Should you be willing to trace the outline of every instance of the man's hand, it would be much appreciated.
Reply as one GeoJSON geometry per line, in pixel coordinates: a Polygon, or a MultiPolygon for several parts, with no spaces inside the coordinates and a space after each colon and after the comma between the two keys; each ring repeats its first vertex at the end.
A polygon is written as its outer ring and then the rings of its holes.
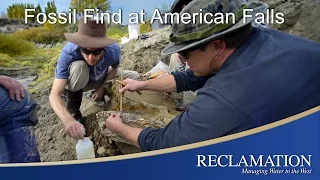
{"type": "Polygon", "coordinates": [[[138,140],[139,134],[141,133],[142,129],[138,128],[136,128],[123,124],[119,114],[112,114],[106,121],[106,127],[111,131],[114,133],[119,134],[123,136],[128,140],[134,145],[137,147],[139,147],[138,140]]]}
{"type": "Polygon", "coordinates": [[[143,81],[139,81],[130,79],[127,79],[123,81],[126,85],[118,91],[121,93],[124,93],[126,91],[134,92],[135,91],[141,91],[144,85],[143,86],[143,81]]]}
{"type": "Polygon", "coordinates": [[[11,100],[15,100],[19,101],[22,100],[20,99],[25,97],[25,89],[23,85],[19,82],[10,77],[6,76],[0,76],[0,85],[1,85],[8,90],[11,100]]]}
{"type": "Polygon", "coordinates": [[[85,129],[82,124],[78,122],[75,120],[69,120],[71,121],[67,121],[62,125],[64,125],[65,133],[66,131],[67,135],[76,140],[79,140],[84,138],[85,133],[85,129]]]}
{"type": "Polygon", "coordinates": [[[100,88],[96,89],[91,98],[93,99],[91,100],[98,101],[102,98],[104,97],[104,89],[103,84],[100,88]]]}
{"type": "Polygon", "coordinates": [[[120,134],[122,133],[122,128],[124,127],[121,119],[119,114],[113,114],[109,116],[106,121],[106,126],[109,130],[113,132],[113,133],[120,134]]]}

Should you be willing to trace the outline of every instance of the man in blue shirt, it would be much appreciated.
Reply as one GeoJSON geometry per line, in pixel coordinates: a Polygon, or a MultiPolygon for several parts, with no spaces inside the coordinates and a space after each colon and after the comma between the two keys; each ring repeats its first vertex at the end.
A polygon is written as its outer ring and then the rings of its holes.
{"type": "Polygon", "coordinates": [[[97,101],[104,97],[104,82],[118,76],[123,72],[123,78],[141,79],[138,73],[134,71],[122,70],[119,68],[120,60],[120,47],[117,45],[115,40],[111,39],[106,36],[106,26],[99,21],[97,22],[95,19],[82,17],[79,21],[78,28],[78,32],[73,34],[65,33],[65,37],[69,41],[62,50],[56,67],[55,75],[55,79],[53,83],[52,90],[49,98],[52,107],[54,111],[61,120],[64,126],[66,133],[71,137],[75,139],[83,139],[85,132],[85,130],[82,124],[83,120],[80,109],[83,91],[94,90],[91,99],[97,101]]]}
{"type": "Polygon", "coordinates": [[[176,72],[156,79],[145,81],[139,81],[128,79],[124,81],[127,85],[119,91],[123,93],[127,91],[152,90],[169,92],[198,91],[195,100],[179,115],[163,128],[158,129],[150,128],[140,129],[123,124],[119,115],[112,115],[106,121],[106,127],[115,133],[122,135],[133,144],[145,151],[160,149],[189,144],[216,138],[240,132],[271,123],[300,113],[320,105],[320,80],[320,44],[272,29],[251,26],[256,14],[261,12],[261,2],[249,1],[245,4],[238,0],[221,1],[217,0],[193,0],[180,13],[199,13],[200,9],[213,14],[220,13],[233,13],[237,14],[235,23],[224,24],[206,23],[199,23],[199,19],[193,24],[174,23],[170,37],[171,43],[162,51],[163,55],[178,53],[183,57],[190,68],[185,71],[176,72]],[[252,17],[243,17],[243,9],[253,9],[246,14],[252,17]]]}

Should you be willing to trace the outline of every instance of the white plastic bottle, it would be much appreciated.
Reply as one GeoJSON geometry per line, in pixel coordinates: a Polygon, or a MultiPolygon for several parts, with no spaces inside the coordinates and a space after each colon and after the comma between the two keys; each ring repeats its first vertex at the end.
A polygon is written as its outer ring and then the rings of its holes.
{"type": "Polygon", "coordinates": [[[83,137],[85,138],[81,140],[78,140],[78,142],[76,146],[76,150],[77,158],[78,160],[83,159],[88,159],[95,158],[94,146],[92,141],[87,137],[83,137]]]}

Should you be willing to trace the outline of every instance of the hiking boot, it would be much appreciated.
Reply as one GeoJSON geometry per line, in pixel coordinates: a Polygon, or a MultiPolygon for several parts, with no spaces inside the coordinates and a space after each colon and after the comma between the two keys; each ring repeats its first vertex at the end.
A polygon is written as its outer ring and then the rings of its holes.
{"type": "Polygon", "coordinates": [[[67,108],[69,112],[76,120],[82,124],[83,124],[83,120],[84,120],[80,111],[80,106],[81,106],[83,90],[81,90],[74,92],[70,91],[66,89],[65,89],[63,93],[63,99],[67,108]]]}
{"type": "Polygon", "coordinates": [[[82,115],[80,111],[75,111],[77,112],[70,112],[72,116],[76,119],[76,121],[80,122],[81,124],[85,123],[83,122],[84,118],[83,119],[82,115]]]}
{"type": "Polygon", "coordinates": [[[179,111],[184,111],[185,109],[184,103],[182,99],[178,99],[177,101],[176,99],[176,110],[179,111]]]}
{"type": "MultiPolygon", "coordinates": [[[[104,98],[105,94],[106,95],[104,92],[103,98],[99,99],[101,100],[95,101],[94,101],[97,105],[97,106],[101,107],[105,107],[106,102],[104,98]]],[[[92,97],[95,91],[96,90],[89,90],[91,91],[84,92],[84,97],[85,97],[90,100],[93,101],[92,97]]]]}

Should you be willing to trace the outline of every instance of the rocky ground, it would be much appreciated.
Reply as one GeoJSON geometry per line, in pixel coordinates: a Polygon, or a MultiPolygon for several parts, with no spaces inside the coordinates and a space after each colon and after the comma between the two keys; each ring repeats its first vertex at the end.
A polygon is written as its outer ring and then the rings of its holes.
{"type": "MultiPolygon", "coordinates": [[[[36,128],[36,134],[41,155],[42,161],[46,162],[51,161],[74,160],[76,156],[75,151],[75,146],[77,142],[66,135],[60,121],[51,108],[48,98],[53,79],[48,79],[32,88],[36,99],[39,105],[38,109],[39,123],[36,128]]],[[[127,144],[122,141],[117,141],[121,137],[114,139],[114,135],[107,132],[103,125],[107,116],[102,112],[111,111],[119,111],[119,105],[120,105],[118,93],[119,84],[114,84],[112,81],[104,86],[108,94],[109,102],[102,105],[88,99],[84,93],[83,102],[81,106],[81,111],[85,117],[85,126],[87,131],[87,135],[91,138],[94,143],[97,157],[104,157],[139,152],[139,149],[127,144]]],[[[124,98],[123,105],[123,113],[131,113],[132,116],[137,116],[143,114],[144,119],[138,118],[140,123],[134,125],[144,126],[163,127],[171,119],[179,113],[175,111],[175,102],[170,96],[160,92],[143,91],[141,95],[134,93],[127,93],[124,98]],[[153,120],[157,120],[158,126],[153,123],[153,120]]],[[[121,66],[127,69],[133,69],[142,74],[149,70],[160,60],[166,60],[160,54],[161,48],[163,48],[167,40],[165,34],[169,34],[169,28],[150,33],[148,40],[135,40],[122,46],[122,61],[121,66]]],[[[131,120],[128,124],[136,122],[131,120]]]]}
{"type": "MultiPolygon", "coordinates": [[[[33,88],[35,96],[39,105],[38,109],[39,123],[36,128],[36,132],[39,149],[41,153],[42,161],[54,161],[75,160],[75,149],[76,141],[66,136],[59,120],[51,108],[48,100],[52,79],[47,79],[33,88]]],[[[113,156],[123,154],[139,152],[139,149],[133,147],[121,137],[112,133],[105,128],[104,122],[110,112],[119,110],[118,86],[111,82],[105,85],[110,100],[103,106],[84,97],[81,110],[86,117],[85,125],[88,135],[94,142],[97,157],[113,156]]],[[[168,123],[171,119],[179,113],[174,110],[174,100],[165,93],[144,91],[142,95],[135,93],[127,93],[124,99],[124,114],[123,118],[125,122],[137,127],[142,127],[151,126],[157,128],[161,127],[168,123]]],[[[285,14],[285,23],[281,25],[271,25],[271,27],[305,38],[320,42],[320,0],[264,0],[277,12],[281,12],[285,14]]],[[[141,74],[145,73],[157,64],[161,60],[168,64],[169,62],[169,57],[162,57],[160,54],[161,50],[166,46],[170,32],[169,27],[149,34],[148,40],[136,40],[121,46],[122,52],[122,61],[121,66],[126,69],[135,70],[141,74]]],[[[23,71],[12,71],[17,76],[33,76],[34,72],[29,70],[23,71]]]]}

